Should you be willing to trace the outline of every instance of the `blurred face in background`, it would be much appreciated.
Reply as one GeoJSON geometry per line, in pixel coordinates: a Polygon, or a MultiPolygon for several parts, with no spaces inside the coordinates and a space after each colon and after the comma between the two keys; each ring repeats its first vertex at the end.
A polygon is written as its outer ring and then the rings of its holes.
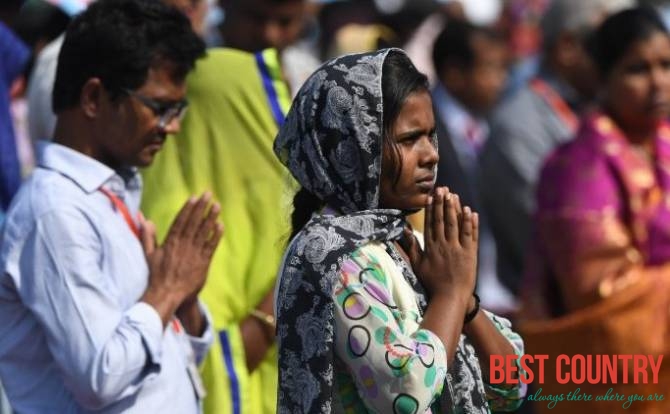
{"type": "Polygon", "coordinates": [[[613,67],[604,80],[604,105],[619,124],[626,129],[646,129],[653,128],[660,120],[667,119],[670,114],[670,37],[665,33],[658,31],[653,33],[647,38],[633,43],[613,67]]]}
{"type": "Polygon", "coordinates": [[[481,35],[474,35],[470,41],[474,57],[471,65],[466,65],[454,63],[447,65],[444,70],[443,81],[449,90],[453,94],[471,111],[483,114],[490,110],[497,101],[506,83],[508,74],[508,52],[505,44],[501,41],[481,35]]]}
{"type": "Polygon", "coordinates": [[[225,12],[224,22],[222,27],[224,41],[226,46],[248,51],[255,52],[271,47],[281,50],[298,40],[305,22],[306,0],[220,0],[225,12]]]}
{"type": "Polygon", "coordinates": [[[549,59],[555,66],[560,76],[570,84],[583,99],[590,100],[596,97],[599,84],[597,70],[592,60],[585,47],[585,41],[590,33],[584,30],[584,33],[579,33],[565,32],[560,35],[549,52],[549,59]]]}

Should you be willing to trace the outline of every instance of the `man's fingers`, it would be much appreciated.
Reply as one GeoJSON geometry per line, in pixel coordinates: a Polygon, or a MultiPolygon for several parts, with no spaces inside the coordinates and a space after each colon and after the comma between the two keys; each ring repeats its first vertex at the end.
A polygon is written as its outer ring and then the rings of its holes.
{"type": "Polygon", "coordinates": [[[224,226],[221,222],[216,222],[213,232],[211,236],[205,243],[204,247],[208,258],[211,258],[222,237],[224,233],[224,226]]]}
{"type": "Polygon", "coordinates": [[[195,196],[191,196],[187,201],[182,207],[173,222],[169,230],[165,241],[168,242],[175,237],[180,236],[182,233],[187,220],[191,213],[191,212],[195,205],[197,200],[195,196]]]}
{"type": "Polygon", "coordinates": [[[182,229],[182,235],[187,239],[193,239],[196,235],[202,223],[205,219],[205,212],[212,197],[212,193],[208,191],[200,196],[191,210],[189,215],[186,219],[186,223],[182,229]]]}
{"type": "Polygon", "coordinates": [[[150,221],[145,219],[143,215],[140,214],[140,240],[144,251],[147,256],[151,255],[155,251],[157,243],[156,240],[156,231],[154,223],[150,221]]]}
{"type": "Polygon", "coordinates": [[[195,238],[199,245],[204,245],[206,241],[210,238],[210,234],[214,230],[221,208],[219,203],[214,203],[211,207],[207,213],[205,218],[200,224],[198,228],[196,233],[195,238]]]}

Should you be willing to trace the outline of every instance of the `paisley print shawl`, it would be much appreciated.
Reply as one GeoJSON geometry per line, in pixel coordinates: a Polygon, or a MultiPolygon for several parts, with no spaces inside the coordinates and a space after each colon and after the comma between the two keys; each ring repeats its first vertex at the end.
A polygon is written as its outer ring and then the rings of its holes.
{"type": "MultiPolygon", "coordinates": [[[[283,414],[340,412],[342,408],[337,397],[335,371],[340,364],[336,360],[334,346],[334,292],[343,263],[360,247],[372,242],[384,242],[390,255],[414,291],[421,314],[427,305],[423,288],[410,268],[396,251],[393,242],[401,237],[406,221],[401,211],[379,209],[383,122],[382,85],[382,66],[388,53],[405,53],[398,49],[384,49],[376,52],[339,57],[324,64],[306,82],[298,93],[274,144],[275,153],[300,184],[340,214],[315,214],[289,245],[280,274],[277,291],[277,336],[279,347],[279,374],[278,413],[283,414]]],[[[487,413],[489,410],[479,363],[472,347],[462,335],[455,360],[449,370],[441,398],[432,405],[438,412],[487,413]]]]}

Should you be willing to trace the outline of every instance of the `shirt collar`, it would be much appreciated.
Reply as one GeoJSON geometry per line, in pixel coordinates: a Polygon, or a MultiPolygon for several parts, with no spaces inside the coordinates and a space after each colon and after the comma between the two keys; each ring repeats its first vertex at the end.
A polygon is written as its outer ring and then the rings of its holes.
{"type": "Polygon", "coordinates": [[[40,144],[38,150],[38,165],[44,168],[56,171],[70,179],[83,189],[87,194],[96,191],[112,178],[116,176],[120,177],[125,184],[129,187],[134,187],[136,183],[137,170],[134,168],[126,168],[118,172],[98,161],[82,153],[63,145],[51,142],[40,144]]]}
{"type": "Polygon", "coordinates": [[[453,97],[441,83],[438,83],[433,90],[433,97],[435,106],[437,109],[440,117],[446,126],[452,134],[456,131],[464,131],[469,124],[476,124],[481,130],[487,130],[487,124],[484,119],[474,116],[454,97],[453,97]]]}

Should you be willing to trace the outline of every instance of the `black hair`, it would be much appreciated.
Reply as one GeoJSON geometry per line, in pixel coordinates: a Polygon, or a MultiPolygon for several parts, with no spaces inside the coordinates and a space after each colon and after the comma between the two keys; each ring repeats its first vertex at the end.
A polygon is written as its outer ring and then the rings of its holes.
{"type": "Polygon", "coordinates": [[[463,68],[467,69],[472,67],[475,61],[475,51],[473,47],[473,39],[477,36],[483,36],[485,39],[503,44],[503,38],[499,33],[489,27],[478,26],[466,21],[455,19],[448,22],[438,36],[434,44],[432,52],[432,59],[435,70],[439,74],[448,65],[457,65],[463,68]]]}
{"type": "MultiPolygon", "coordinates": [[[[382,152],[387,151],[391,156],[391,172],[387,172],[393,175],[395,184],[399,178],[402,165],[402,159],[396,143],[393,138],[393,125],[398,117],[404,103],[411,93],[430,90],[427,77],[416,69],[414,65],[406,55],[397,51],[391,50],[387,55],[382,67],[382,77],[381,82],[383,111],[382,152]]],[[[292,231],[289,240],[295,236],[309,220],[314,212],[325,205],[324,201],[303,187],[294,196],[293,205],[294,209],[291,216],[292,231]]],[[[388,173],[382,170],[382,174],[388,173]]]]}
{"type": "Polygon", "coordinates": [[[647,7],[637,7],[618,12],[608,17],[597,29],[587,41],[587,49],[602,76],[606,77],[617,63],[635,42],[646,40],[656,33],[663,33],[667,35],[668,31],[661,18],[653,8],[647,7]]]}
{"type": "Polygon", "coordinates": [[[152,66],[165,64],[174,80],[182,80],[194,66],[196,60],[205,53],[205,44],[193,31],[188,18],[176,9],[156,0],[99,0],[74,19],[68,28],[60,54],[52,98],[54,113],[78,105],[82,86],[91,78],[98,77],[113,100],[122,95],[124,89],[137,89],[143,85],[152,66]]]}
{"type": "Polygon", "coordinates": [[[396,143],[393,137],[393,126],[399,115],[405,100],[413,93],[423,91],[429,91],[429,84],[426,75],[418,71],[407,55],[394,51],[390,51],[384,62],[382,70],[382,98],[384,111],[383,116],[382,151],[387,150],[391,157],[391,171],[382,171],[382,174],[388,174],[393,176],[393,182],[395,187],[399,178],[402,167],[402,160],[396,143]]]}

